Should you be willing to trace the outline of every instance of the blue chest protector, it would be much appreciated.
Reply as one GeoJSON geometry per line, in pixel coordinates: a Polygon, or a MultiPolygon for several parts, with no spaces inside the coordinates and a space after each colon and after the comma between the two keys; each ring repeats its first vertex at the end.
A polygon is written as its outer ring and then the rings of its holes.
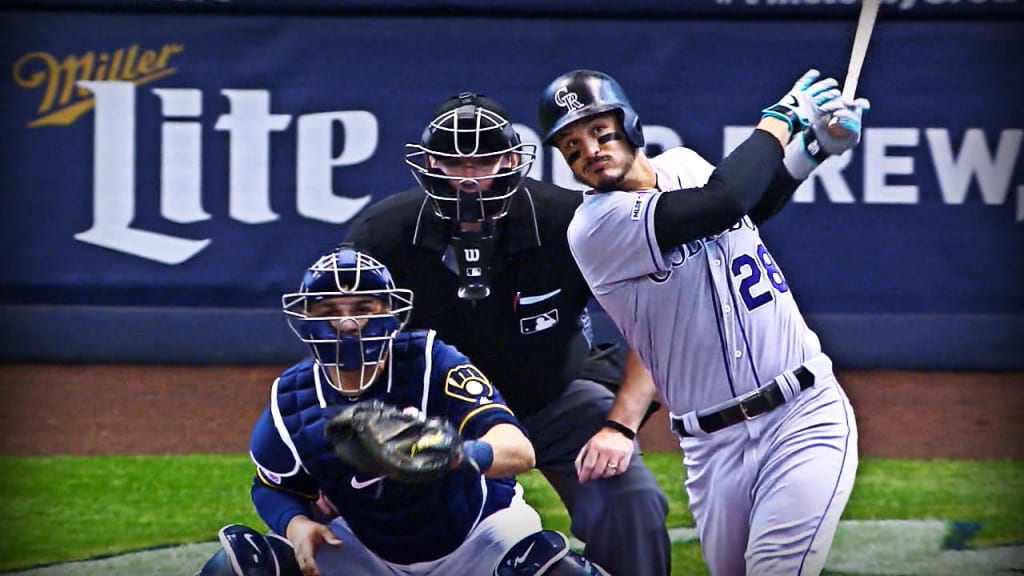
{"type": "Polygon", "coordinates": [[[472,367],[463,355],[439,341],[428,339],[428,331],[400,333],[394,340],[389,370],[379,376],[378,381],[356,400],[348,399],[321,379],[318,387],[312,360],[305,360],[286,370],[278,379],[275,401],[254,428],[251,450],[258,465],[279,477],[280,485],[264,482],[266,486],[314,496],[319,489],[333,503],[352,530],[370,550],[386,560],[402,564],[436,559],[456,549],[479,521],[510,503],[516,482],[512,478],[490,479],[456,469],[440,480],[425,484],[404,484],[385,479],[364,476],[337,458],[324,436],[324,424],[340,407],[377,398],[401,407],[414,406],[433,416],[443,416],[460,427],[465,438],[474,438],[499,422],[517,423],[496,391],[481,390],[479,396],[465,394],[463,389],[452,388],[459,374],[472,367]],[[286,450],[281,431],[282,426],[294,451],[286,450]]]}

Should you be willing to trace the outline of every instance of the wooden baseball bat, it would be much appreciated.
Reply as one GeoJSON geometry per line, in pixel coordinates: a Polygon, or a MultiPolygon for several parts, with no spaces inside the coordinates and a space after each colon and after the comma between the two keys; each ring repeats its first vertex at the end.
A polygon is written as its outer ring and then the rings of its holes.
{"type": "MultiPolygon", "coordinates": [[[[881,0],[862,0],[858,23],[854,38],[847,72],[842,90],[842,95],[844,99],[850,100],[854,99],[859,78],[876,19],[881,0]]],[[[839,126],[834,117],[829,123],[828,128],[830,132],[840,136],[845,134],[845,130],[839,126]]]]}

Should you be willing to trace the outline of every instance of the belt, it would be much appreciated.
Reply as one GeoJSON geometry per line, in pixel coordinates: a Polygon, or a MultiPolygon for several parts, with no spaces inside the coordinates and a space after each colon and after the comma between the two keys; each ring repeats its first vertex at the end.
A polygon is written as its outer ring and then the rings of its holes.
{"type": "MultiPolygon", "coordinates": [[[[786,399],[777,381],[772,382],[740,398],[738,403],[715,412],[697,417],[697,421],[704,432],[711,433],[766,413],[785,403],[786,399]]],[[[814,386],[815,380],[814,374],[802,366],[792,372],[802,391],[814,386]]],[[[693,436],[685,427],[682,419],[672,417],[672,428],[679,436],[693,436]]]]}

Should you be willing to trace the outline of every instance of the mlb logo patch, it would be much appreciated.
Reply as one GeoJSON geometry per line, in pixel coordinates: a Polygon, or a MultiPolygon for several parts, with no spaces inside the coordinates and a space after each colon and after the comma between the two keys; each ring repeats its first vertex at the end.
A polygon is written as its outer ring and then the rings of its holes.
{"type": "Polygon", "coordinates": [[[640,220],[641,216],[641,211],[643,203],[641,198],[638,195],[631,210],[630,219],[634,221],[640,220]]]}
{"type": "Polygon", "coordinates": [[[558,309],[553,309],[545,313],[521,319],[520,322],[522,334],[531,334],[545,330],[555,326],[558,322],[558,309]]]}

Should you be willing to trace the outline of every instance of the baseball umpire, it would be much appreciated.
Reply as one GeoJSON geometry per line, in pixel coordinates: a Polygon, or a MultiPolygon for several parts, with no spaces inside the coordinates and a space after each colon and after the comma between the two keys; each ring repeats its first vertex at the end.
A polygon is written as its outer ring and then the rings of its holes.
{"type": "Polygon", "coordinates": [[[803,179],[828,155],[846,152],[858,143],[866,100],[843,101],[835,79],[820,79],[817,70],[809,70],[778,103],[766,108],[753,134],[715,168],[691,149],[677,146],[649,159],[645,154],[641,123],[620,85],[609,75],[594,70],[574,70],[552,80],[539,99],[539,120],[544,141],[558,148],[578,180],[590,187],[567,232],[572,252],[597,299],[646,364],[667,403],[683,451],[688,496],[704,557],[713,576],[817,574],[822,571],[838,521],[852,490],[858,459],[856,425],[851,407],[814,332],[805,323],[780,267],[766,247],[756,224],[781,209],[803,179]],[[825,129],[831,116],[843,127],[841,136],[825,129]]]}
{"type": "Polygon", "coordinates": [[[542,574],[556,565],[574,575],[599,576],[601,570],[567,548],[559,534],[541,530],[539,515],[523,500],[521,488],[512,476],[534,467],[534,452],[518,421],[487,377],[459,351],[441,341],[433,331],[403,331],[412,307],[412,292],[396,287],[387,268],[367,253],[344,243],[324,253],[305,273],[298,290],[281,298],[289,326],[311,348],[312,356],[285,370],[273,383],[268,404],[252,428],[249,450],[257,468],[250,495],[257,512],[274,533],[264,536],[248,527],[232,524],[220,530],[222,548],[205,565],[200,576],[287,574],[320,575],[448,576],[453,574],[519,576],[542,574]]]}
{"type": "Polygon", "coordinates": [[[594,342],[588,312],[591,293],[571,256],[565,233],[582,194],[525,177],[536,156],[535,146],[522,142],[504,108],[495,99],[468,91],[442,101],[417,140],[406,145],[406,161],[420,186],[390,196],[368,207],[349,227],[346,239],[383,259],[402,285],[412,288],[420,299],[409,325],[436,329],[441,337],[467,355],[490,376],[527,431],[536,452],[537,467],[557,492],[570,514],[571,532],[585,543],[584,554],[617,576],[664,576],[670,572],[670,545],[665,523],[669,504],[636,449],[635,436],[655,394],[653,382],[635,354],[594,342]],[[638,398],[636,407],[621,404],[610,387],[621,386],[636,392],[621,398],[638,398]]]}

